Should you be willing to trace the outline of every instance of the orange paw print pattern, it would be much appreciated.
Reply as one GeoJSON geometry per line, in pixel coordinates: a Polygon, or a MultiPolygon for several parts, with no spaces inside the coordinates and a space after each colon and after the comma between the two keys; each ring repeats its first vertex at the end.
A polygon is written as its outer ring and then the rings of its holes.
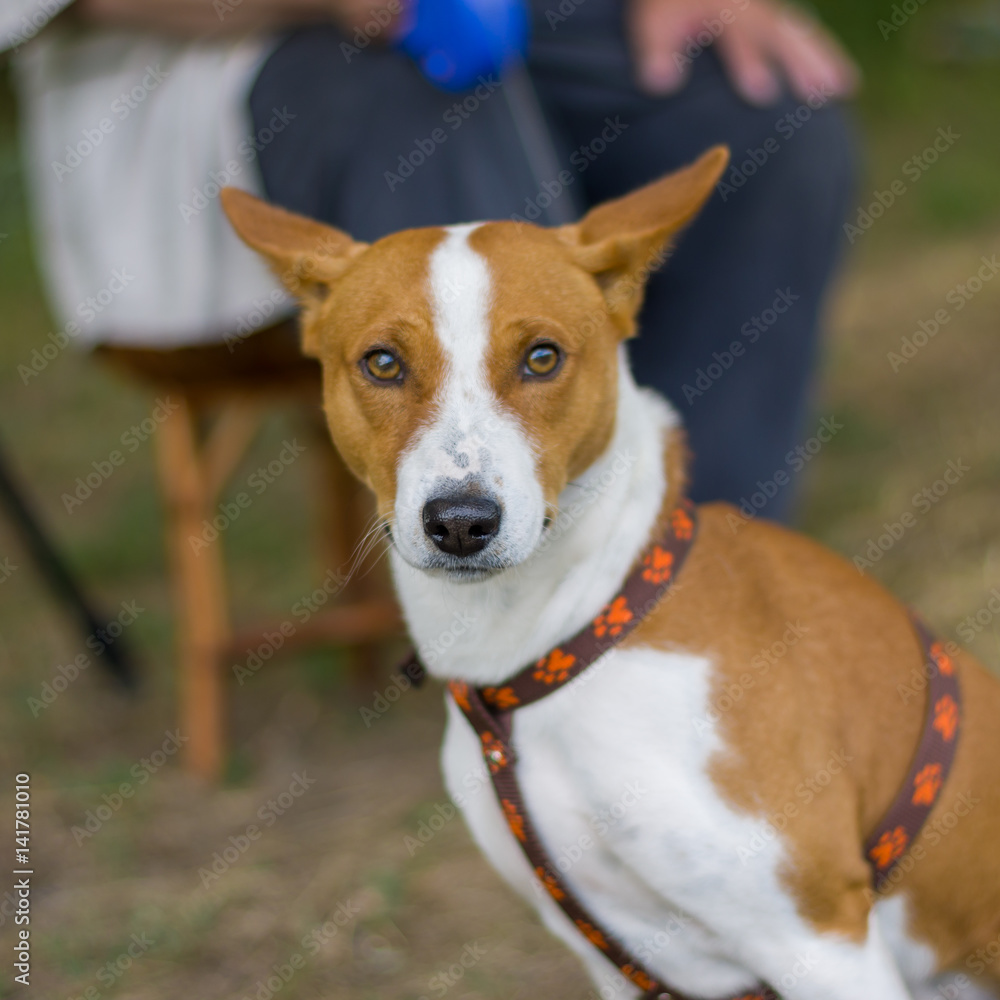
{"type": "Polygon", "coordinates": [[[959,713],[956,701],[949,693],[935,701],[933,728],[938,731],[946,742],[950,742],[954,738],[959,722],[959,713]]]}
{"type": "Polygon", "coordinates": [[[569,671],[576,662],[576,656],[566,653],[561,649],[557,647],[546,656],[538,661],[533,675],[534,679],[546,684],[564,683],[569,678],[569,671]]]}
{"type": "Polygon", "coordinates": [[[454,700],[463,711],[467,712],[471,711],[469,699],[469,688],[466,682],[452,681],[448,686],[454,700]]]}
{"type": "Polygon", "coordinates": [[[674,533],[679,539],[686,540],[690,540],[693,535],[694,526],[693,521],[689,514],[682,508],[676,508],[671,515],[671,523],[674,533]]]}
{"type": "Polygon", "coordinates": [[[487,687],[482,690],[483,699],[490,705],[495,708],[502,710],[508,710],[516,707],[520,704],[520,700],[512,687],[506,686],[501,688],[491,687],[487,687]]]}
{"type": "Polygon", "coordinates": [[[554,875],[553,875],[540,866],[535,868],[535,874],[546,889],[555,900],[559,901],[566,898],[566,894],[562,889],[554,875]]]}
{"type": "Polygon", "coordinates": [[[524,821],[515,804],[508,799],[503,799],[501,803],[509,827],[517,839],[523,843],[527,840],[524,828],[524,821]]]}
{"type": "Polygon", "coordinates": [[[621,973],[641,989],[647,992],[652,991],[657,985],[643,970],[635,968],[632,964],[627,964],[621,968],[621,973]]]}
{"type": "Polygon", "coordinates": [[[628,607],[625,596],[618,596],[611,605],[594,620],[593,627],[594,634],[599,638],[606,636],[617,637],[623,630],[625,625],[632,621],[634,615],[628,607]]]}
{"type": "Polygon", "coordinates": [[[575,922],[578,928],[590,942],[603,951],[607,951],[608,947],[607,941],[601,931],[596,928],[586,921],[578,918],[575,922]]]}
{"type": "Polygon", "coordinates": [[[948,676],[952,676],[954,672],[954,667],[953,662],[945,650],[943,643],[936,641],[931,645],[930,652],[931,655],[943,675],[948,676]]]}
{"type": "Polygon", "coordinates": [[[932,805],[942,784],[942,765],[938,763],[931,763],[922,768],[914,778],[914,789],[911,800],[913,805],[932,805]]]}
{"type": "Polygon", "coordinates": [[[657,545],[643,560],[643,567],[642,578],[655,585],[661,584],[670,578],[674,560],[674,555],[657,545]]]}
{"type": "Polygon", "coordinates": [[[878,868],[883,869],[890,865],[904,853],[908,844],[908,835],[902,826],[897,826],[891,831],[884,832],[877,843],[868,853],[878,868]]]}

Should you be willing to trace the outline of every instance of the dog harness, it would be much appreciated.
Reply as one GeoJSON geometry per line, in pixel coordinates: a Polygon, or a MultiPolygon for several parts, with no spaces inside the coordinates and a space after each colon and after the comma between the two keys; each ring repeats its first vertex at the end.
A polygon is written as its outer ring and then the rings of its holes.
{"type": "MultiPolygon", "coordinates": [[[[692,547],[697,530],[697,513],[690,502],[683,499],[670,515],[663,536],[648,547],[620,590],[585,628],[500,686],[476,688],[458,680],[448,683],[451,696],[480,737],[482,752],[504,817],[540,883],[584,936],[620,970],[621,974],[644,991],[644,1000],[692,1000],[688,996],[654,978],[593,916],[568,887],[543,846],[525,806],[516,771],[516,754],[511,744],[512,712],[537,701],[581,674],[589,666],[624,640],[663,598],[678,575],[692,547]]],[[[953,661],[920,620],[914,617],[914,625],[926,657],[925,674],[928,680],[928,707],[922,736],[902,790],[866,842],[864,852],[873,870],[873,882],[877,892],[891,883],[891,875],[918,834],[938,798],[953,762],[961,715],[960,694],[953,661]]],[[[779,1000],[778,994],[765,984],[730,1000],[779,1000]]],[[[424,672],[414,656],[403,669],[415,680],[424,672]]]]}

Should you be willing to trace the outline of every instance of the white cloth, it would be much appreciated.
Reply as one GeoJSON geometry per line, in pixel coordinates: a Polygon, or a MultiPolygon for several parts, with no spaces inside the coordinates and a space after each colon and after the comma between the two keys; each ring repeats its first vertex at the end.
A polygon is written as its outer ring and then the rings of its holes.
{"type": "MultiPolygon", "coordinates": [[[[292,304],[258,257],[236,238],[220,209],[218,188],[229,183],[259,193],[255,144],[267,136],[254,137],[247,102],[249,87],[274,41],[260,38],[194,43],[134,32],[80,31],[55,24],[19,51],[16,61],[28,179],[42,269],[58,319],[80,343],[110,342],[162,348],[209,342],[269,324],[293,312],[292,304]]],[[[10,37],[18,22],[4,14],[0,22],[0,37],[10,37]]],[[[0,0],[24,9],[62,0],[0,0]]],[[[287,127],[282,109],[276,109],[275,129],[287,127]]]]}
{"type": "Polygon", "coordinates": [[[0,51],[18,48],[34,38],[51,19],[69,4],[73,0],[0,0],[0,51]]]}

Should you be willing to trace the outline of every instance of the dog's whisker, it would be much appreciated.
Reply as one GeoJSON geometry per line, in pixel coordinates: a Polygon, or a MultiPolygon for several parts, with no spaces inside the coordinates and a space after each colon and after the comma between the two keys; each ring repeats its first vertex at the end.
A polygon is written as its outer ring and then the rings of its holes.
{"type": "Polygon", "coordinates": [[[344,584],[353,579],[375,546],[381,541],[386,541],[383,532],[383,519],[377,514],[368,521],[372,524],[365,532],[357,543],[348,561],[349,565],[345,579],[344,584]]]}

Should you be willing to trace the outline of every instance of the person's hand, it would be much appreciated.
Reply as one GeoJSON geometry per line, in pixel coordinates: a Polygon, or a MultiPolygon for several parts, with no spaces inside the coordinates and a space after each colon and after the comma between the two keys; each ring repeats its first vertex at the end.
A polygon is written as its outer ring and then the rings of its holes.
{"type": "Polygon", "coordinates": [[[684,86],[692,61],[702,49],[713,43],[736,91],[751,104],[765,105],[779,98],[782,76],[796,95],[804,99],[818,92],[837,97],[848,96],[857,86],[859,75],[856,66],[836,40],[827,31],[798,8],[769,0],[631,0],[628,12],[628,25],[640,81],[646,90],[658,94],[670,94],[684,86]]]}

